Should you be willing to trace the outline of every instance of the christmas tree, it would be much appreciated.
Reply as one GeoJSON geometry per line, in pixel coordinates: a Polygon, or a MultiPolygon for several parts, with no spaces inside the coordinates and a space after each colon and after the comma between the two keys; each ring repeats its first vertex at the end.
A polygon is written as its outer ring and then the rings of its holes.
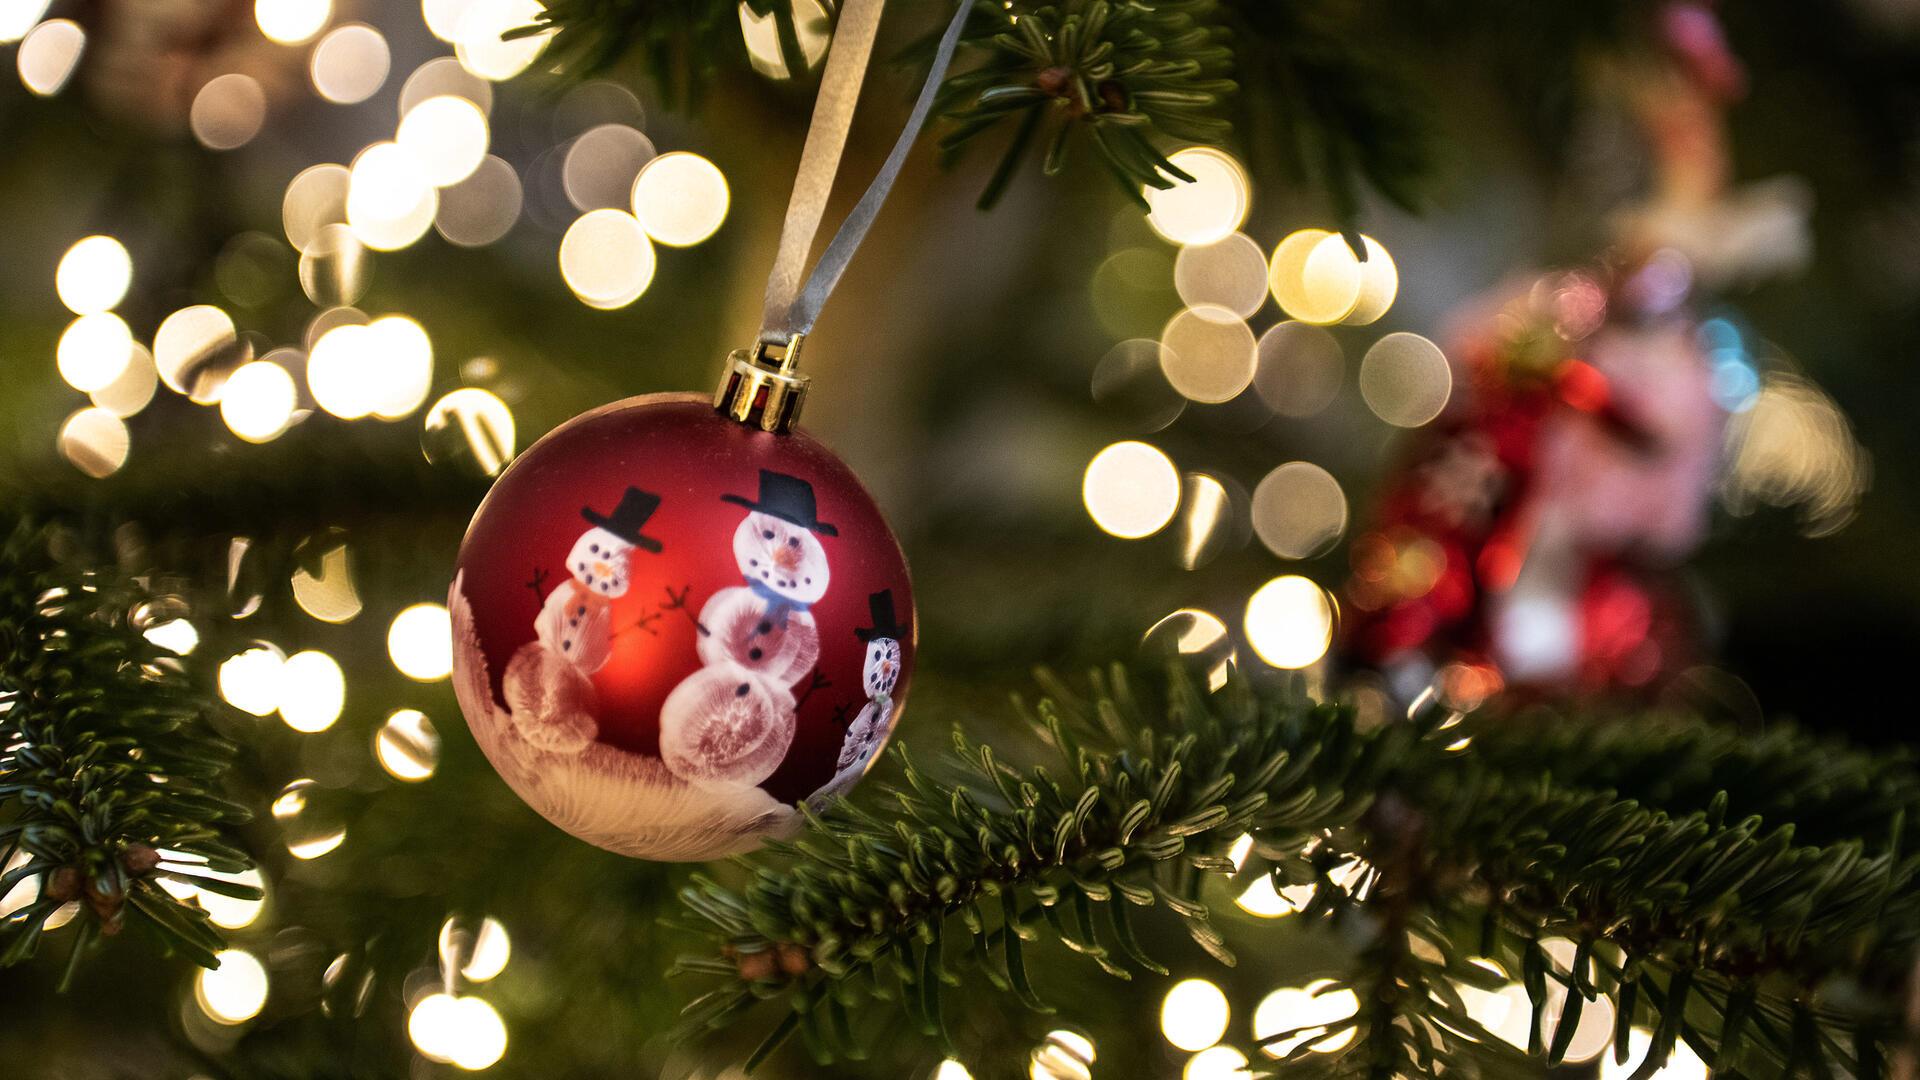
{"type": "Polygon", "coordinates": [[[1916,647],[1907,365],[1916,334],[1911,101],[1920,12],[1897,0],[1765,9],[1677,0],[1580,6],[1203,0],[894,4],[865,63],[873,0],[508,0],[0,3],[0,44],[20,76],[0,90],[0,214],[13,251],[0,270],[0,671],[0,1054],[9,1076],[1102,1076],[1920,1076],[1919,774],[1884,681],[1916,647]],[[906,125],[900,180],[818,325],[755,340],[752,306],[812,234],[780,220],[796,170],[851,105],[867,80],[826,217],[866,221],[857,193],[906,125]],[[579,762],[640,759],[679,801],[588,815],[554,777],[579,762]],[[670,439],[613,447],[611,401],[686,389],[670,439]],[[738,465],[699,500],[658,480],[745,445],[802,465],[738,465]],[[926,79],[924,137],[906,120],[926,79]]]}

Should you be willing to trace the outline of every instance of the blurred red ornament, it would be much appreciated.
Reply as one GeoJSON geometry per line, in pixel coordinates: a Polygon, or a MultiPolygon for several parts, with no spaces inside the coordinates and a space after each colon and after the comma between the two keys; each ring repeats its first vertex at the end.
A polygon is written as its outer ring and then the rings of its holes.
{"type": "Polygon", "coordinates": [[[1470,708],[1498,689],[1559,693],[1642,689],[1684,666],[1698,651],[1694,611],[1665,569],[1695,548],[1705,529],[1725,421],[1696,323],[1682,306],[1687,287],[1670,288],[1673,268],[1655,258],[1612,275],[1552,274],[1473,311],[1453,353],[1464,367],[1447,414],[1421,434],[1376,509],[1373,527],[1353,542],[1346,647],[1353,658],[1425,684],[1431,683],[1456,707],[1470,708]]]}
{"type": "Polygon", "coordinates": [[[730,420],[701,395],[667,394],[629,399],[576,417],[533,445],[501,476],[477,512],[459,554],[449,605],[455,623],[455,689],[477,742],[514,791],[570,834],[619,853],[662,860],[699,860],[745,851],[797,827],[799,802],[821,803],[855,784],[887,740],[904,699],[915,650],[914,608],[905,556],[874,502],[845,463],[804,432],[771,433],[730,420]]]}

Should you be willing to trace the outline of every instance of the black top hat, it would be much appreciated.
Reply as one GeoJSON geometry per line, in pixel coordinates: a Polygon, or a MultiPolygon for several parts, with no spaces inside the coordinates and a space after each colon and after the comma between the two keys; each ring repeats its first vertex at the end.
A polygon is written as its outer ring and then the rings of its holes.
{"type": "Polygon", "coordinates": [[[660,505],[661,496],[630,486],[626,490],[611,516],[603,515],[590,508],[583,508],[581,514],[586,520],[628,542],[654,553],[660,553],[663,544],[657,539],[643,534],[641,530],[660,505]]]}
{"type": "Polygon", "coordinates": [[[911,627],[902,624],[897,620],[891,590],[885,590],[869,595],[870,617],[873,627],[856,628],[855,633],[862,641],[871,641],[880,638],[903,640],[911,634],[911,627]]]}
{"type": "Polygon", "coordinates": [[[768,514],[826,536],[837,536],[837,528],[833,525],[818,521],[814,491],[808,482],[798,477],[762,469],[759,475],[759,499],[755,501],[739,495],[723,494],[721,500],[743,506],[755,511],[768,514]]]}

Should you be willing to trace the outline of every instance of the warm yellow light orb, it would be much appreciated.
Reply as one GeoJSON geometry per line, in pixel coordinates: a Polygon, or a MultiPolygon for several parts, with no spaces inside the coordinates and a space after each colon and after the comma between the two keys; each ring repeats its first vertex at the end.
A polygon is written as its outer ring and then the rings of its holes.
{"type": "Polygon", "coordinates": [[[730,192],[725,178],[717,166],[698,154],[676,150],[653,158],[642,169],[633,184],[632,213],[653,240],[669,246],[684,247],[700,243],[712,235],[724,222],[730,203],[730,192]]]}
{"type": "Polygon", "coordinates": [[[1309,579],[1294,574],[1273,578],[1255,592],[1248,602],[1244,623],[1248,642],[1262,659],[1275,667],[1293,669],[1307,668],[1324,656],[1331,642],[1334,620],[1332,603],[1325,591],[1309,579]]]}
{"type": "Polygon", "coordinates": [[[1223,991],[1211,981],[1195,978],[1178,982],[1167,992],[1161,1009],[1160,1020],[1163,1034],[1172,1045],[1185,1051],[1200,1051],[1217,1043],[1226,1031],[1230,1016],[1229,1004],[1223,991]]]}
{"type": "Polygon", "coordinates": [[[289,656],[282,667],[278,707],[284,721],[294,730],[305,733],[314,733],[330,728],[339,717],[344,706],[345,688],[344,674],[338,663],[328,654],[315,650],[306,650],[289,656]]]}
{"type": "Polygon", "coordinates": [[[114,237],[95,234],[76,242],[61,259],[56,272],[56,290],[62,302],[78,315],[88,315],[107,311],[119,304],[126,294],[131,282],[133,266],[126,248],[114,237]]]}
{"type": "Polygon", "coordinates": [[[387,642],[391,660],[401,672],[416,681],[429,682],[447,678],[452,668],[452,633],[449,613],[443,605],[435,603],[420,603],[406,608],[395,617],[390,626],[387,642]]]}
{"type": "Polygon", "coordinates": [[[269,987],[268,972],[258,959],[244,950],[228,949],[215,954],[216,967],[198,969],[195,979],[195,999],[204,1013],[216,1022],[225,1025],[240,1024],[258,1015],[266,1001],[269,987]]]}
{"type": "Polygon", "coordinates": [[[1181,479],[1171,459],[1160,450],[1144,442],[1126,441],[1109,445],[1092,458],[1083,476],[1082,495],[1087,512],[1103,531],[1124,539],[1139,539],[1156,533],[1172,519],[1179,505],[1181,479]]]}

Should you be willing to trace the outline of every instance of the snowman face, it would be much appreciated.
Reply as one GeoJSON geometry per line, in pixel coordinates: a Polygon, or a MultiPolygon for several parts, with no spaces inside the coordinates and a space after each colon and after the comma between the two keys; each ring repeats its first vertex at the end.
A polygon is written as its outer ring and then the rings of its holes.
{"type": "Polygon", "coordinates": [[[809,530],[771,515],[750,512],[735,533],[733,547],[740,573],[750,582],[757,582],[788,600],[809,604],[818,601],[825,593],[829,579],[827,560],[822,544],[809,530]]]}
{"type": "Polygon", "coordinates": [[[882,637],[874,639],[868,643],[863,670],[863,684],[870,697],[892,693],[897,683],[901,668],[901,648],[897,640],[882,637]]]}
{"type": "Polygon", "coordinates": [[[628,588],[629,558],[634,546],[603,528],[594,528],[583,534],[576,542],[568,557],[567,568],[575,580],[604,597],[612,598],[624,595],[628,588]]]}

